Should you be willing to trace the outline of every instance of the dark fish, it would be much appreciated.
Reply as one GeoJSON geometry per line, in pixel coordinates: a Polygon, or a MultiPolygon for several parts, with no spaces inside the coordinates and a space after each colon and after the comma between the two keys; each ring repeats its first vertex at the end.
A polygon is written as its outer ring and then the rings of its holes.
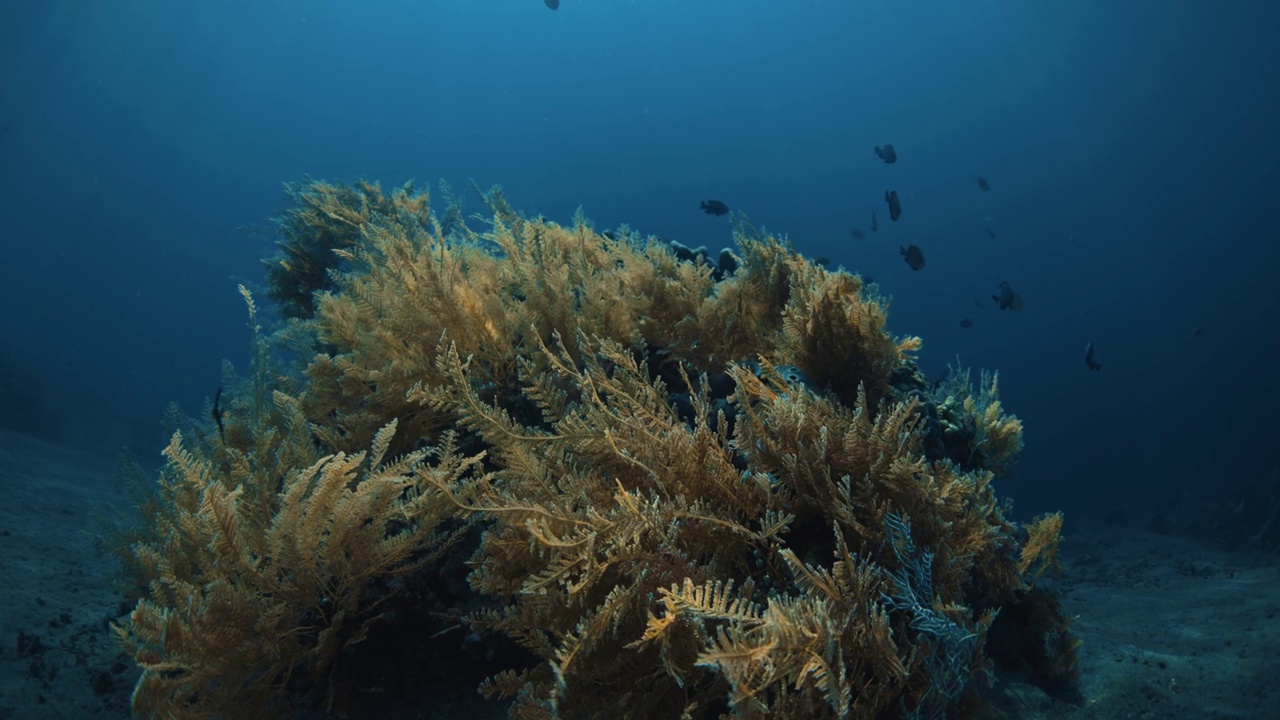
{"type": "Polygon", "coordinates": [[[990,228],[985,228],[986,234],[992,239],[996,239],[997,236],[994,230],[990,228]]]}
{"type": "Polygon", "coordinates": [[[985,309],[985,305],[980,298],[973,298],[973,302],[975,306],[981,309],[985,309]]]}
{"type": "Polygon", "coordinates": [[[728,213],[729,209],[727,205],[721,201],[717,200],[707,200],[701,202],[700,207],[705,213],[716,216],[720,216],[728,213]]]}
{"type": "Polygon", "coordinates": [[[968,329],[973,327],[974,323],[972,319],[968,318],[964,318],[958,323],[961,328],[968,329]]]}
{"type": "Polygon", "coordinates": [[[862,230],[855,228],[850,231],[850,236],[854,239],[860,240],[865,238],[865,234],[862,230]]]}
{"type": "Polygon", "coordinates": [[[554,10],[558,9],[559,5],[559,0],[544,0],[545,5],[550,9],[554,10]]]}
{"type": "Polygon", "coordinates": [[[1195,327],[1191,333],[1191,338],[1198,338],[1203,336],[1205,332],[1205,328],[1203,326],[1195,327]]]}
{"type": "Polygon", "coordinates": [[[990,184],[985,178],[981,177],[977,177],[976,181],[979,187],[984,191],[990,191],[990,184]]]}
{"type": "Polygon", "coordinates": [[[1000,285],[1000,291],[998,295],[992,295],[992,299],[997,303],[1000,310],[1005,310],[1010,309],[1019,312],[1023,311],[1024,306],[1022,296],[1014,291],[1008,281],[1003,281],[1000,285]]]}
{"type": "Polygon", "coordinates": [[[1100,371],[1102,368],[1102,364],[1097,360],[1095,348],[1091,342],[1086,345],[1085,362],[1091,371],[1100,371]]]}
{"type": "Polygon", "coordinates": [[[863,286],[875,283],[874,277],[869,275],[862,275],[863,286]]]}
{"type": "Polygon", "coordinates": [[[870,228],[871,232],[878,233],[878,220],[875,212],[873,211],[871,215],[871,219],[870,228]]]}
{"type": "Polygon", "coordinates": [[[223,411],[220,404],[220,400],[222,389],[220,386],[216,391],[211,413],[213,418],[219,431],[221,441],[225,446],[225,438],[223,418],[223,411]]]}
{"type": "Polygon", "coordinates": [[[924,267],[925,263],[925,259],[922,250],[914,244],[904,248],[900,246],[900,254],[903,255],[906,262],[913,270],[917,271],[924,267]]]}
{"type": "Polygon", "coordinates": [[[891,221],[897,221],[901,214],[901,209],[899,197],[896,191],[885,190],[885,200],[889,206],[890,217],[891,221]]]}
{"type": "Polygon", "coordinates": [[[820,256],[814,259],[814,263],[821,266],[825,268],[829,268],[830,259],[825,256],[820,256]]]}
{"type": "Polygon", "coordinates": [[[896,152],[892,144],[887,144],[884,146],[875,146],[875,154],[887,164],[892,164],[896,162],[897,158],[896,152]]]}

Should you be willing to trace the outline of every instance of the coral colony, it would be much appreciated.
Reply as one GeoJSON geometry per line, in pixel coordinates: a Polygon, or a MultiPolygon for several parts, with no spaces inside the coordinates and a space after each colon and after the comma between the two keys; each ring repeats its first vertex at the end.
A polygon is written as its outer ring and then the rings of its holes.
{"type": "Polygon", "coordinates": [[[415,686],[444,676],[466,681],[518,718],[906,718],[964,717],[994,673],[1013,670],[1050,691],[1068,691],[1076,677],[1075,641],[1041,575],[1055,567],[1061,514],[1020,525],[1007,518],[992,481],[1008,474],[1021,447],[1022,424],[1000,406],[995,375],[983,375],[976,389],[960,367],[941,383],[927,383],[912,358],[921,341],[886,333],[886,302],[853,273],[828,270],[738,217],[727,262],[678,253],[672,244],[623,228],[601,234],[581,215],[567,226],[518,214],[496,189],[485,193],[488,222],[464,221],[455,202],[437,214],[411,185],[387,193],[374,183],[293,185],[280,256],[268,261],[269,294],[282,318],[268,318],[246,289],[254,356],[244,377],[228,370],[211,422],[189,422],[173,435],[151,513],[123,548],[139,600],[115,631],[143,670],[132,701],[142,717],[271,717],[320,710],[349,714],[374,694],[413,698],[415,686]]]}

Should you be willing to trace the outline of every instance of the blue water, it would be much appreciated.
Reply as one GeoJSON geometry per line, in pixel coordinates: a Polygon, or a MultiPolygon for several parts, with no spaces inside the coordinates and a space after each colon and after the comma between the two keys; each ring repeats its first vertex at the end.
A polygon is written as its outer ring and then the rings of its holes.
{"type": "Polygon", "coordinates": [[[1,422],[75,446],[108,453],[126,444],[154,459],[163,442],[159,419],[170,400],[195,414],[219,384],[222,357],[245,366],[248,339],[237,282],[260,282],[271,239],[245,230],[285,207],[280,183],[305,177],[402,181],[501,184],[516,207],[567,223],[578,205],[602,228],[623,223],[692,245],[730,243],[729,220],[699,213],[698,201],[716,197],[810,253],[873,276],[892,297],[891,329],[925,338],[920,364],[935,376],[950,362],[999,369],[1005,404],[1026,422],[1026,449],[1016,478],[1002,485],[1023,515],[1050,509],[1098,513],[1118,504],[1147,509],[1271,472],[1280,398],[1280,254],[1275,205],[1280,199],[1280,136],[1274,130],[1280,92],[1280,4],[1258,2],[1027,2],[1023,0],[788,0],[564,0],[554,13],[538,0],[182,3],[141,0],[106,2],[0,3],[0,211],[5,268],[0,319],[1,422]],[[999,312],[989,298],[1006,279],[1025,297],[1025,313],[999,312]],[[913,273],[897,251],[910,243],[923,248],[928,265],[913,273]],[[891,224],[882,197],[887,188],[900,192],[904,216],[891,224]],[[1092,340],[1105,369],[1090,373],[1082,356],[1092,340]],[[900,160],[885,166],[871,150],[893,142],[900,160]],[[881,232],[852,240],[874,210],[881,232]]]}

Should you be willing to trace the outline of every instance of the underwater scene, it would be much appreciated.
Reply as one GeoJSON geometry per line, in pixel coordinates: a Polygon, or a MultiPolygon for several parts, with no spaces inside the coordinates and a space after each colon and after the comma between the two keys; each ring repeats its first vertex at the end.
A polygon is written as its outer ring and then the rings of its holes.
{"type": "Polygon", "coordinates": [[[1280,3],[1177,0],[1153,4],[987,0],[439,0],[48,3],[0,6],[0,204],[7,271],[0,295],[0,719],[700,719],[979,720],[1262,719],[1280,717],[1280,223],[1280,3]]]}

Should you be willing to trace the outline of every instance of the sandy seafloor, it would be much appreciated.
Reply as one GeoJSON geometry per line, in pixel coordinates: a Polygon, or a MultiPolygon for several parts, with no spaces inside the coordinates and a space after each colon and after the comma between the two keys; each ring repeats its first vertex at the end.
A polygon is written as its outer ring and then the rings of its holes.
{"type": "MultiPolygon", "coordinates": [[[[1280,555],[1225,554],[1183,539],[1131,528],[1091,524],[1068,517],[1062,554],[1065,570],[1058,582],[1080,640],[1082,704],[1052,699],[1037,689],[1003,677],[991,691],[990,717],[1039,719],[1180,718],[1280,718],[1280,555]]],[[[51,718],[128,718],[129,695],[137,673],[109,633],[108,623],[126,611],[112,582],[113,561],[95,550],[93,539],[100,527],[94,519],[128,503],[113,481],[114,464],[5,431],[0,433],[0,720],[51,718]]],[[[457,696],[466,689],[455,689],[419,708],[372,708],[369,717],[438,718],[502,717],[501,709],[457,696]]]]}

